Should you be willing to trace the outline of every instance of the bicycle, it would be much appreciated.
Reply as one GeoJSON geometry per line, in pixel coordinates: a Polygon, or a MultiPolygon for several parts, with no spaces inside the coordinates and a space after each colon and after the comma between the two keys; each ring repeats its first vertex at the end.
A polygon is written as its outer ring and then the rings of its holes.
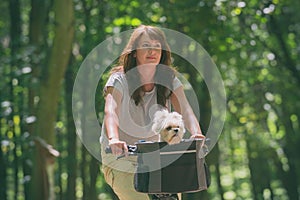
{"type": "MultiPolygon", "coordinates": [[[[204,159],[209,150],[207,146],[210,141],[208,138],[206,140],[196,139],[191,140],[189,139],[182,140],[179,144],[169,145],[164,142],[158,142],[140,141],[134,145],[127,145],[128,151],[128,156],[138,156],[137,161],[138,165],[135,174],[134,183],[136,191],[140,192],[147,193],[152,200],[179,200],[177,193],[195,192],[207,189],[210,184],[210,174],[204,159]],[[182,174],[177,172],[184,169],[186,173],[182,174]],[[158,161],[154,164],[153,160],[158,161]]],[[[109,147],[105,149],[105,153],[112,153],[109,147]]],[[[123,158],[125,154],[117,157],[117,159],[123,158]]]]}

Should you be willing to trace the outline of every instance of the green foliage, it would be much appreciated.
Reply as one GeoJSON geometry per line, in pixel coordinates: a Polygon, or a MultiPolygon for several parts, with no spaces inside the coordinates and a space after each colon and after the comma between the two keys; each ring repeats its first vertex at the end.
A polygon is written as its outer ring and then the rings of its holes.
{"type": "MultiPolygon", "coordinates": [[[[184,195],[186,199],[198,199],[204,195],[203,199],[299,199],[300,161],[297,154],[300,143],[299,126],[300,112],[300,87],[299,38],[300,2],[291,0],[269,0],[231,1],[190,0],[186,1],[174,0],[157,1],[135,0],[115,1],[101,0],[74,0],[75,22],[75,39],[73,43],[72,57],[68,65],[70,76],[64,79],[64,85],[72,85],[61,92],[55,133],[56,141],[55,147],[60,153],[60,157],[56,160],[54,182],[57,199],[63,199],[71,193],[70,177],[73,176],[76,187],[73,192],[77,199],[86,199],[97,196],[98,199],[110,199],[115,198],[110,188],[106,185],[99,169],[99,165],[81,144],[72,128],[72,119],[68,107],[74,79],[80,65],[89,52],[107,37],[142,24],[156,25],[185,33],[203,45],[217,65],[225,84],[227,99],[227,111],[225,127],[216,148],[207,156],[212,174],[212,184],[207,193],[184,195]],[[69,167],[73,161],[74,172],[69,167]],[[70,138],[76,138],[71,143],[70,138]],[[98,169],[92,170],[92,165],[98,169]]],[[[55,34],[53,30],[55,25],[52,5],[48,5],[45,37],[40,47],[32,45],[30,34],[30,22],[31,1],[22,1],[20,42],[16,48],[12,46],[10,27],[12,26],[8,1],[1,1],[0,6],[1,10],[0,21],[0,106],[0,149],[0,199],[26,199],[27,184],[30,180],[31,161],[29,157],[33,144],[31,135],[32,127],[36,121],[36,112],[32,112],[40,99],[37,89],[41,81],[41,73],[44,69],[55,34]]],[[[200,75],[195,76],[189,64],[174,55],[176,65],[193,86],[201,103],[200,108],[202,117],[200,122],[206,130],[211,115],[209,105],[210,101],[205,84],[200,75]]],[[[101,91],[107,75],[106,73],[98,86],[96,98],[99,121],[102,119],[104,102],[101,91]]],[[[194,52],[192,44],[189,51],[194,52]]]]}

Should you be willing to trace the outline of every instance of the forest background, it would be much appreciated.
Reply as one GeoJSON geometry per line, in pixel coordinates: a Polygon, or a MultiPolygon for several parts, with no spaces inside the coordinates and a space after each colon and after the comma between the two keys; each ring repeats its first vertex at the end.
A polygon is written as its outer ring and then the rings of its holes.
{"type": "MultiPolygon", "coordinates": [[[[77,71],[84,59],[93,48],[110,36],[130,29],[142,24],[154,25],[178,31],[189,36],[201,44],[213,59],[222,77],[226,91],[226,122],[218,142],[206,158],[211,172],[212,183],[208,190],[196,193],[184,194],[184,199],[192,200],[205,199],[217,200],[242,199],[285,199],[298,200],[300,195],[300,160],[298,155],[300,144],[300,58],[300,0],[250,0],[246,1],[232,0],[166,0],[162,1],[140,0],[62,0],[5,0],[0,2],[0,95],[0,199],[32,200],[51,199],[117,199],[111,190],[104,182],[99,163],[84,147],[76,134],[72,113],[72,90],[77,71]]],[[[179,61],[176,65],[181,73],[185,74],[197,95],[201,112],[200,124],[206,133],[210,119],[210,103],[209,94],[202,78],[186,63],[179,61]]],[[[103,98],[100,89],[95,99],[99,116],[103,115],[103,98]]],[[[104,84],[100,82],[99,89],[104,84]]]]}

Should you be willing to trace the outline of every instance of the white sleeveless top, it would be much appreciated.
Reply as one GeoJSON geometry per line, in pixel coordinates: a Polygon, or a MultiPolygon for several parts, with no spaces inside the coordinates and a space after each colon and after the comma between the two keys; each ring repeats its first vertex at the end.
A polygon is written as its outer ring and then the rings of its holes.
{"type": "MultiPolygon", "coordinates": [[[[145,93],[139,105],[135,105],[134,101],[129,93],[128,85],[125,74],[122,72],[116,72],[111,74],[104,88],[105,91],[109,87],[113,87],[122,93],[122,97],[120,110],[119,117],[119,139],[126,142],[128,144],[133,144],[139,140],[154,141],[158,141],[158,136],[153,133],[151,129],[154,113],[163,107],[157,103],[157,96],[156,87],[151,91],[145,93]]],[[[107,144],[106,130],[103,124],[100,141],[103,144],[107,144]]],[[[173,83],[173,90],[177,89],[178,87],[183,86],[179,79],[175,76],[173,83]]],[[[167,99],[166,107],[170,112],[171,108],[171,104],[170,99],[167,99]]]]}

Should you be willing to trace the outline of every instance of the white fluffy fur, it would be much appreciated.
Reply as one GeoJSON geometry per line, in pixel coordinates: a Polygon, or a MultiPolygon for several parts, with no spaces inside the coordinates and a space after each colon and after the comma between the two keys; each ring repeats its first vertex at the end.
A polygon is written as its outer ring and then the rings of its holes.
{"type": "Polygon", "coordinates": [[[172,112],[170,113],[166,110],[160,110],[155,113],[152,127],[152,131],[157,134],[159,134],[159,141],[163,141],[168,143],[169,144],[175,144],[179,143],[182,139],[185,132],[184,121],[183,123],[182,115],[176,112],[172,112]]]}

